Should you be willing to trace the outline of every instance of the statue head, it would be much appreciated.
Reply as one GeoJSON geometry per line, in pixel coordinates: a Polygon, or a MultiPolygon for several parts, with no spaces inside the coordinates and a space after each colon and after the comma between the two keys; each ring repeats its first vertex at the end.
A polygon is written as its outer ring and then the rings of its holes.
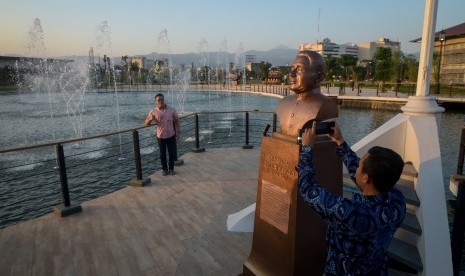
{"type": "Polygon", "coordinates": [[[291,70],[289,78],[290,88],[294,93],[299,94],[313,91],[316,92],[320,92],[319,90],[321,81],[325,79],[326,75],[326,70],[325,61],[323,57],[315,51],[307,50],[302,50],[304,51],[299,51],[294,61],[292,70],[291,70]],[[317,91],[313,90],[317,89],[317,91]]]}

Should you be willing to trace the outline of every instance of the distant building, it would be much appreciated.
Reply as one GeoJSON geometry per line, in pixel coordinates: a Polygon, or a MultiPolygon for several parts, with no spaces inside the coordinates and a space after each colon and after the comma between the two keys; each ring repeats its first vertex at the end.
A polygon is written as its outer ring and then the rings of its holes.
{"type": "MultiPolygon", "coordinates": [[[[443,85],[465,85],[465,23],[463,23],[437,32],[436,31],[435,36],[434,48],[435,56],[441,54],[440,75],[440,83],[443,85]],[[440,35],[443,31],[444,39],[441,44],[440,35]]],[[[412,42],[421,42],[421,37],[411,41],[412,42]]],[[[436,70],[431,70],[434,75],[437,71],[436,70]]],[[[439,58],[432,62],[439,62],[439,58]]],[[[438,66],[433,64],[433,68],[438,66]]]]}
{"type": "Polygon", "coordinates": [[[267,78],[265,79],[265,83],[272,84],[278,84],[282,82],[283,78],[283,77],[280,72],[278,67],[270,67],[268,71],[267,78]]]}
{"type": "Polygon", "coordinates": [[[338,44],[332,43],[329,39],[322,41],[324,42],[319,42],[314,44],[310,43],[304,43],[299,46],[299,51],[304,50],[311,50],[317,52],[324,57],[332,56],[333,57],[339,57],[343,55],[348,55],[352,56],[357,57],[358,53],[358,46],[352,43],[338,44]]]}
{"type": "Polygon", "coordinates": [[[257,74],[260,72],[259,65],[261,63],[255,62],[255,55],[245,55],[246,69],[247,70],[251,72],[253,72],[257,74]]]}
{"type": "Polygon", "coordinates": [[[15,81],[15,75],[20,74],[41,74],[42,72],[46,72],[52,75],[60,73],[67,63],[74,62],[74,60],[45,58],[27,57],[5,56],[0,56],[0,85],[13,84],[15,81]]]}
{"type": "Polygon", "coordinates": [[[35,69],[30,66],[33,65],[37,65],[45,61],[46,63],[54,66],[60,68],[66,64],[70,62],[74,62],[74,60],[62,59],[43,58],[27,57],[4,56],[0,56],[0,68],[10,67],[19,70],[28,70],[35,69]],[[18,68],[15,66],[18,65],[18,68]]]}
{"type": "Polygon", "coordinates": [[[368,42],[360,43],[358,46],[358,58],[360,62],[368,60],[372,60],[375,52],[377,48],[381,47],[385,47],[390,48],[394,51],[399,51],[401,50],[401,46],[400,42],[394,41],[390,41],[392,40],[382,37],[375,42],[368,42]]]}
{"type": "Polygon", "coordinates": [[[246,70],[253,72],[258,73],[260,72],[260,68],[259,67],[260,63],[254,62],[247,62],[246,65],[246,70]]]}
{"type": "Polygon", "coordinates": [[[150,60],[144,57],[130,57],[130,63],[136,63],[140,69],[149,69],[154,65],[154,61],[152,60],[150,60]]]}

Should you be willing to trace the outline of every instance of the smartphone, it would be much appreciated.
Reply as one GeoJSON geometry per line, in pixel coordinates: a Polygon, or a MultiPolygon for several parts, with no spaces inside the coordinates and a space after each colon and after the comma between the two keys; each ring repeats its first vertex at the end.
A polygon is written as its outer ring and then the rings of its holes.
{"type": "Polygon", "coordinates": [[[330,121],[328,122],[317,122],[316,127],[316,133],[317,135],[322,134],[333,134],[335,130],[331,129],[335,126],[335,122],[334,121],[330,121]]]}
{"type": "MultiPolygon", "coordinates": [[[[325,122],[317,122],[316,125],[315,135],[328,134],[333,134],[334,132],[335,131],[331,128],[335,126],[335,121],[329,121],[325,122]]],[[[303,130],[307,128],[311,128],[314,120],[311,120],[304,124],[304,126],[302,127],[302,131],[303,130]]]]}

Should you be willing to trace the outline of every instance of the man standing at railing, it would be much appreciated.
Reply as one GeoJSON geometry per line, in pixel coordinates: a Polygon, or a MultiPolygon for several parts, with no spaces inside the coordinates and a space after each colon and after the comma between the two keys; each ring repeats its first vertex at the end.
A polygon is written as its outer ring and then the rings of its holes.
{"type": "Polygon", "coordinates": [[[150,111],[145,121],[145,125],[149,126],[153,120],[156,122],[157,128],[157,132],[156,132],[158,143],[162,168],[162,174],[165,176],[169,174],[174,175],[174,164],[176,157],[176,143],[179,138],[180,126],[178,115],[175,109],[165,103],[163,94],[160,93],[155,96],[156,107],[150,111]],[[166,150],[168,150],[169,159],[169,163],[167,163],[166,150]]]}

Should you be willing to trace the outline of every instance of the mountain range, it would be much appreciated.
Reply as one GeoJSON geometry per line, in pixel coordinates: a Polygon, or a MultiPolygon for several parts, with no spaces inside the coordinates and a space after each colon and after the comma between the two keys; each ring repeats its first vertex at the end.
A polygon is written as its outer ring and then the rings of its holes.
{"type": "MultiPolygon", "coordinates": [[[[189,67],[192,63],[196,66],[207,63],[212,67],[218,64],[226,64],[230,62],[237,63],[238,56],[242,55],[242,53],[210,52],[206,53],[194,53],[172,54],[153,53],[148,54],[134,55],[134,57],[144,57],[150,60],[161,59],[170,59],[174,65],[179,65],[183,64],[189,67]]],[[[253,50],[245,51],[243,55],[251,55],[254,57],[253,62],[259,62],[263,61],[268,62],[274,66],[288,65],[292,64],[297,53],[297,49],[292,49],[282,47],[276,48],[266,51],[259,51],[253,50]]],[[[74,60],[76,62],[88,63],[89,59],[89,56],[63,56],[58,58],[74,60]]],[[[113,64],[121,64],[121,57],[113,57],[113,64]]],[[[97,56],[94,56],[95,63],[99,62],[97,56]]]]}
{"type": "MultiPolygon", "coordinates": [[[[161,59],[170,59],[174,65],[184,65],[189,66],[193,63],[197,67],[208,63],[212,68],[218,64],[225,64],[231,62],[238,63],[237,60],[242,53],[213,52],[203,53],[196,53],[170,54],[153,52],[148,54],[134,55],[134,57],[144,57],[150,60],[161,59]]],[[[245,55],[249,55],[253,56],[253,61],[258,63],[262,61],[268,62],[274,66],[278,66],[291,65],[293,62],[297,53],[297,49],[293,49],[283,46],[279,46],[273,49],[265,51],[250,50],[243,53],[245,55]]],[[[89,63],[89,56],[63,56],[57,58],[73,60],[80,63],[89,63]]],[[[113,57],[112,62],[117,65],[121,63],[121,56],[113,57]]],[[[99,63],[99,57],[94,56],[95,63],[99,63]]],[[[419,60],[419,53],[414,53],[414,56],[419,60]]],[[[104,63],[101,60],[100,63],[104,63]]]]}

